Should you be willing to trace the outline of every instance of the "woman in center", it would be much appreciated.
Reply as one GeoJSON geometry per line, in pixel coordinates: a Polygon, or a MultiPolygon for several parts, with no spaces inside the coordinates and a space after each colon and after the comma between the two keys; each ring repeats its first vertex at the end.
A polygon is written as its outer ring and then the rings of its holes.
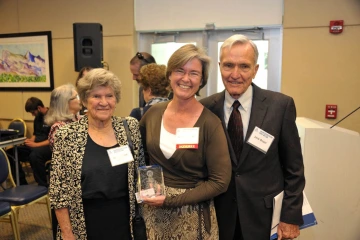
{"type": "Polygon", "coordinates": [[[220,120],[194,98],[207,83],[210,60],[203,50],[191,44],[187,44],[175,51],[168,61],[166,76],[169,80],[174,96],[172,100],[168,102],[159,103],[151,107],[140,121],[140,128],[147,158],[151,165],[157,164],[163,168],[164,181],[166,195],[143,199],[144,204],[143,213],[146,222],[148,239],[218,239],[218,229],[215,210],[213,202],[214,197],[226,191],[230,180],[231,172],[231,165],[226,138],[220,120]],[[177,138],[182,130],[186,130],[197,139],[195,144],[184,144],[185,148],[177,148],[177,138]]]}

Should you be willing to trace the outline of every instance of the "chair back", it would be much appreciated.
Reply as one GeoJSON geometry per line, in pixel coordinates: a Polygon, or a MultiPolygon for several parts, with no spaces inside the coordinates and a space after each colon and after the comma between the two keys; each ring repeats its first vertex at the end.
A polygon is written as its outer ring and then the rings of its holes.
{"type": "Polygon", "coordinates": [[[18,131],[19,138],[20,137],[25,137],[26,135],[27,128],[26,124],[24,120],[20,118],[14,118],[10,123],[8,127],[8,129],[14,129],[18,131]]]}
{"type": "Polygon", "coordinates": [[[1,184],[7,180],[9,178],[12,185],[12,186],[16,186],[11,174],[9,161],[7,156],[5,152],[1,147],[0,150],[0,184],[1,184]]]}
{"type": "Polygon", "coordinates": [[[1,218],[7,215],[11,212],[11,207],[9,203],[7,202],[0,202],[0,218],[1,218]]]}

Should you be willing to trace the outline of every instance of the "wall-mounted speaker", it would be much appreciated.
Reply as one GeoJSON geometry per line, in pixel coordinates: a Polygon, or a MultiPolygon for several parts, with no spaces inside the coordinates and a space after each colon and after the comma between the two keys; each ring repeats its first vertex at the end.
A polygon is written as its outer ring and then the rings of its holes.
{"type": "Polygon", "coordinates": [[[84,67],[89,67],[96,68],[103,67],[102,63],[103,59],[103,44],[102,25],[98,23],[74,23],[73,26],[74,51],[75,71],[80,71],[84,67]]]}

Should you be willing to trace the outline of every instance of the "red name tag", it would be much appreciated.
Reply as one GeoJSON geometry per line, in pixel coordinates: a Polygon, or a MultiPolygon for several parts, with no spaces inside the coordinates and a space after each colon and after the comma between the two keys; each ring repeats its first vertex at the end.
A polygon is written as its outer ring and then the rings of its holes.
{"type": "Polygon", "coordinates": [[[198,149],[198,144],[177,144],[176,147],[176,149],[198,149]]]}

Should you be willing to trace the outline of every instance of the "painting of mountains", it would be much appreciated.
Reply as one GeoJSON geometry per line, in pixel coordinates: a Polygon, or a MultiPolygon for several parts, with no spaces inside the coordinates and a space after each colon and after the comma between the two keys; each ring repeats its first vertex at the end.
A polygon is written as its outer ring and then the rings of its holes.
{"type": "Polygon", "coordinates": [[[2,50],[0,61],[0,82],[46,82],[46,77],[45,60],[39,55],[35,56],[28,50],[24,55],[16,53],[11,52],[8,50],[2,50]]]}
{"type": "Polygon", "coordinates": [[[43,87],[51,91],[53,87],[52,72],[51,36],[50,32],[39,32],[37,33],[25,33],[0,35],[0,90],[44,90],[43,87]]]}

